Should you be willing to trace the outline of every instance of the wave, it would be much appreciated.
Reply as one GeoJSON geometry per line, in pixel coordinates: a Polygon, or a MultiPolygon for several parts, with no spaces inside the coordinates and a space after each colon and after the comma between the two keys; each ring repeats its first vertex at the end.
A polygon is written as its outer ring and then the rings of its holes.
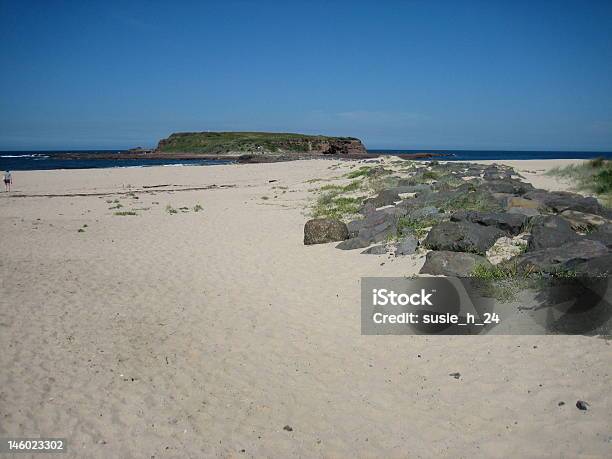
{"type": "Polygon", "coordinates": [[[48,155],[40,154],[24,154],[22,155],[0,155],[0,158],[34,158],[45,159],[50,157],[48,155]]]}

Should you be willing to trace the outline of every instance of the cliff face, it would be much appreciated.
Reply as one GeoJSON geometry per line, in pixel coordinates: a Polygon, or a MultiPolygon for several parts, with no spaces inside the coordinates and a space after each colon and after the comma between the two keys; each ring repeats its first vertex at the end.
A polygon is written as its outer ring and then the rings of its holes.
{"type": "Polygon", "coordinates": [[[354,156],[366,155],[367,151],[359,139],[348,137],[315,136],[299,134],[283,133],[243,132],[194,132],[192,133],[175,133],[160,141],[157,148],[157,152],[168,153],[196,153],[212,155],[230,155],[235,154],[264,155],[268,156],[279,155],[331,155],[354,156]]]}

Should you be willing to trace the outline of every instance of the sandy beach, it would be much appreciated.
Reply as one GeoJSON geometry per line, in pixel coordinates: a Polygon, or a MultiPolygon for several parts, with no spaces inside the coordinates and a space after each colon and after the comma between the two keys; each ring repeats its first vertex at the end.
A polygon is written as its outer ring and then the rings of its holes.
{"type": "MultiPolygon", "coordinates": [[[[0,194],[0,427],[0,437],[67,437],[69,457],[539,457],[600,458],[612,456],[611,340],[576,336],[361,336],[360,329],[360,278],[366,276],[402,276],[416,274],[424,262],[424,253],[404,257],[368,256],[334,249],[335,244],[303,245],[303,230],[316,189],[347,172],[354,162],[316,160],[266,164],[13,172],[13,192],[0,194]],[[576,400],[589,401],[588,411],[577,410],[576,400]]],[[[574,160],[504,161],[537,187],[562,191],[570,185],[543,172],[574,160]]]]}

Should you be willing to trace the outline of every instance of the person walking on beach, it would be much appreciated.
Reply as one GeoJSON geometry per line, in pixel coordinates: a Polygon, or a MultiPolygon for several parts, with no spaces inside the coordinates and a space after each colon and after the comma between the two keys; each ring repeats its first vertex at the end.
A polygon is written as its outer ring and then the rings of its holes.
{"type": "Polygon", "coordinates": [[[11,188],[12,180],[12,176],[10,172],[11,171],[6,170],[4,174],[4,178],[5,192],[10,192],[11,188]]]}

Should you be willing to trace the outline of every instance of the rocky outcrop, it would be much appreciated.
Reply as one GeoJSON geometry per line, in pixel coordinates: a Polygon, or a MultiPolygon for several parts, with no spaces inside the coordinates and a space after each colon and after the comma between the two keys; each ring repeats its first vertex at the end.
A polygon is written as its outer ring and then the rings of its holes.
{"type": "Polygon", "coordinates": [[[157,148],[157,152],[182,153],[195,153],[221,155],[235,155],[239,154],[262,155],[293,155],[304,154],[313,155],[364,156],[368,154],[360,140],[352,137],[335,137],[286,133],[246,132],[186,132],[172,134],[168,137],[159,141],[157,148]]]}
{"type": "Polygon", "coordinates": [[[454,163],[441,164],[433,161],[412,166],[398,173],[384,167],[375,167],[363,172],[364,180],[377,179],[377,185],[388,185],[374,196],[363,200],[360,208],[361,218],[348,223],[349,238],[337,244],[337,248],[347,250],[361,249],[364,254],[394,254],[398,256],[409,256],[430,248],[422,273],[441,275],[462,276],[474,275],[489,279],[512,277],[515,269],[529,273],[543,273],[545,278],[566,277],[570,275],[599,275],[612,273],[612,224],[609,211],[595,199],[572,193],[537,190],[520,180],[518,175],[509,167],[454,163]],[[483,272],[472,273],[477,265],[483,265],[483,272]]]}
{"type": "Polygon", "coordinates": [[[340,221],[331,219],[321,218],[307,221],[304,228],[304,244],[309,245],[333,242],[342,241],[348,238],[348,230],[346,224],[340,221]]]}

